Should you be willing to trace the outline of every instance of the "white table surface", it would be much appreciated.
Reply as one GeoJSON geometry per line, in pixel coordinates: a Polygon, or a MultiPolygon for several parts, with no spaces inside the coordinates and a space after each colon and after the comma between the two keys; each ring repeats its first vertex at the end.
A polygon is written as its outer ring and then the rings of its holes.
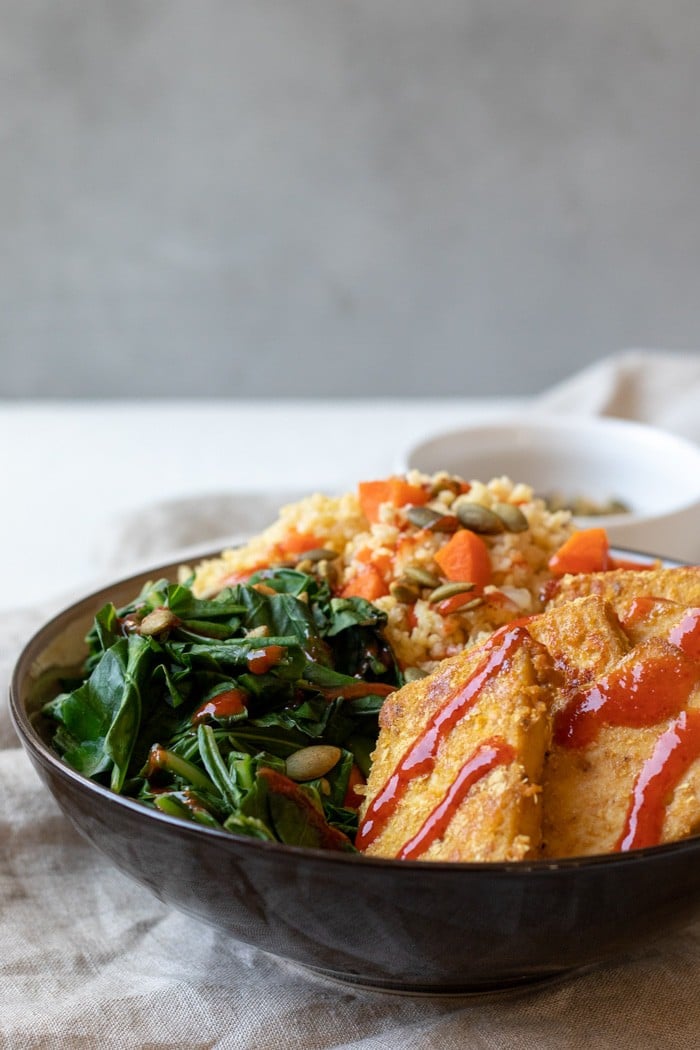
{"type": "MultiPolygon", "coordinates": [[[[0,611],[79,593],[101,580],[104,535],[112,531],[115,520],[161,502],[202,495],[324,491],[339,492],[353,487],[360,478],[379,477],[396,468],[405,450],[422,436],[471,422],[508,414],[524,404],[514,399],[484,400],[248,401],[213,401],[0,402],[0,458],[4,511],[0,523],[0,542],[5,555],[0,592],[0,611]]],[[[128,551],[124,551],[124,572],[133,567],[128,551]]]]}

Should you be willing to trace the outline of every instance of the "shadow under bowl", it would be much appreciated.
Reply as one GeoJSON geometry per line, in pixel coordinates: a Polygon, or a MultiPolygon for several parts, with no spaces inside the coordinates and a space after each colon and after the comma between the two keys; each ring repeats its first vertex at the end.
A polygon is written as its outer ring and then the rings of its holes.
{"type": "Polygon", "coordinates": [[[165,565],[115,584],[85,598],[54,617],[28,642],[16,665],[10,691],[11,712],[20,740],[38,773],[72,824],[122,871],[147,887],[162,901],[243,941],[332,978],[375,989],[407,993],[453,994],[486,993],[532,984],[613,958],[690,922],[700,915],[700,837],[629,853],[576,859],[510,863],[439,863],[389,860],[290,847],[183,822],[115,794],[72,770],[51,750],[40,712],[51,669],[76,665],[84,655],[84,637],[96,610],[107,601],[125,605],[149,578],[174,577],[176,566],[165,565]]]}

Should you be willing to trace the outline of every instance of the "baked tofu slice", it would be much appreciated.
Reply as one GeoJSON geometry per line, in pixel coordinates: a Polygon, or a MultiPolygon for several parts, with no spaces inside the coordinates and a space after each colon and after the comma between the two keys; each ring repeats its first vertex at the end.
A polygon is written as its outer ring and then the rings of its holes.
{"type": "Polygon", "coordinates": [[[549,742],[552,669],[546,650],[522,626],[514,625],[497,631],[485,644],[444,661],[430,677],[408,684],[385,700],[380,717],[380,732],[362,810],[357,845],[370,855],[439,861],[514,861],[539,854],[541,835],[541,807],[539,798],[544,754],[549,742]]]}
{"type": "MultiPolygon", "coordinates": [[[[631,789],[636,767],[624,758],[627,742],[619,735],[603,733],[591,747],[563,747],[553,736],[545,762],[542,799],[543,840],[542,851],[546,857],[562,857],[606,852],[612,849],[625,817],[627,793],[631,789]]],[[[528,625],[531,635],[546,646],[560,675],[560,688],[551,707],[555,726],[571,695],[588,688],[616,666],[630,650],[630,644],[610,606],[598,594],[577,599],[534,618],[528,625]]]]}
{"type": "Polygon", "coordinates": [[[548,649],[563,675],[561,691],[553,709],[552,744],[546,760],[543,790],[543,854],[548,857],[591,855],[665,842],[692,833],[700,822],[700,677],[698,616],[692,611],[668,603],[647,623],[640,641],[634,645],[618,624],[610,607],[596,595],[554,608],[531,622],[530,630],[548,649]]]}
{"type": "Polygon", "coordinates": [[[547,609],[560,606],[576,598],[596,594],[610,603],[618,614],[623,613],[632,601],[640,597],[653,597],[672,600],[684,606],[700,606],[700,566],[682,566],[671,568],[656,568],[638,570],[623,569],[563,576],[555,582],[547,585],[547,609]]]}
{"type": "Polygon", "coordinates": [[[554,699],[554,707],[561,703],[565,693],[602,675],[630,649],[630,642],[613,609],[600,595],[592,595],[575,599],[532,618],[527,625],[532,637],[547,648],[554,666],[560,674],[559,684],[561,689],[554,699]]]}

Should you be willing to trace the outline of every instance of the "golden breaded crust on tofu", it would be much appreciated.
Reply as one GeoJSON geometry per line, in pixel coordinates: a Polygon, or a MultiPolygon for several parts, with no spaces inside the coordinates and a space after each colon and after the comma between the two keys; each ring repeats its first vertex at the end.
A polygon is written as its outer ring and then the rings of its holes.
{"type": "Polygon", "coordinates": [[[668,842],[700,831],[700,691],[697,645],[697,610],[700,606],[700,566],[669,569],[623,570],[562,578],[545,612],[498,631],[489,642],[443,662],[430,677],[409,684],[386,699],[380,715],[380,732],[361,815],[359,848],[380,856],[459,861],[491,861],[596,855],[651,842],[668,842]],[[480,675],[491,647],[509,633],[519,641],[494,677],[484,680],[472,704],[439,739],[430,762],[409,779],[380,820],[375,819],[406,768],[413,768],[427,732],[480,675]],[[472,782],[435,833],[436,821],[469,762],[495,740],[503,742],[505,757],[472,782]],[[680,765],[664,767],[674,733],[683,737],[677,747],[680,765]],[[363,846],[363,825],[371,829],[363,846]]]}
{"type": "MultiPolygon", "coordinates": [[[[411,780],[379,836],[365,848],[368,854],[396,858],[443,803],[462,769],[484,742],[499,740],[512,750],[511,760],[496,765],[470,788],[463,800],[453,810],[446,830],[421,854],[419,860],[488,861],[515,860],[537,855],[540,849],[541,823],[539,797],[544,754],[549,742],[549,720],[547,712],[551,702],[551,664],[545,649],[519,627],[518,644],[494,676],[487,680],[469,708],[438,744],[432,770],[411,780]]],[[[384,702],[380,717],[380,731],[361,815],[361,822],[417,739],[421,738],[434,717],[473,683],[490,650],[481,646],[444,661],[429,678],[407,684],[384,702]]]]}
{"type": "MultiPolygon", "coordinates": [[[[594,744],[583,749],[561,746],[553,739],[546,758],[543,782],[543,855],[558,857],[606,852],[613,847],[624,821],[628,797],[638,764],[625,757],[638,731],[604,730],[594,744]]],[[[601,678],[625,657],[631,646],[610,606],[599,595],[580,598],[535,617],[529,624],[530,633],[545,645],[562,675],[561,688],[555,700],[554,713],[579,689],[601,678]]]]}
{"type": "Polygon", "coordinates": [[[559,683],[563,690],[568,692],[597,678],[630,649],[630,642],[611,606],[600,595],[594,594],[576,599],[532,618],[528,624],[529,633],[548,650],[554,666],[562,674],[559,683]]]}
{"type": "MultiPolygon", "coordinates": [[[[602,724],[593,738],[580,747],[558,743],[556,730],[545,763],[542,798],[543,834],[543,856],[562,857],[607,853],[616,849],[622,835],[638,778],[653,754],[659,739],[673,720],[667,712],[655,725],[634,727],[602,724]]],[[[555,731],[557,714],[583,688],[602,682],[608,674],[619,673],[655,659],[663,660],[669,649],[668,635],[688,611],[685,607],[666,598],[642,607],[633,623],[620,625],[610,604],[597,594],[553,607],[529,624],[531,634],[547,647],[556,667],[563,672],[560,692],[554,706],[555,731]]],[[[673,790],[667,805],[660,842],[670,841],[691,833],[700,826],[700,761],[694,762],[673,790]]],[[[620,605],[628,610],[635,584],[628,578],[619,593],[624,595],[620,605]]],[[[689,693],[687,709],[700,706],[700,686],[689,693]]],[[[683,584],[674,571],[673,589],[683,584]]],[[[636,586],[645,586],[647,573],[639,573],[643,580],[636,586]]]]}
{"type": "Polygon", "coordinates": [[[669,599],[685,606],[695,606],[700,604],[700,566],[682,566],[673,568],[631,569],[619,569],[602,572],[566,575],[547,588],[547,609],[560,606],[572,600],[586,595],[597,594],[610,603],[616,612],[623,611],[633,599],[643,595],[669,599]]]}

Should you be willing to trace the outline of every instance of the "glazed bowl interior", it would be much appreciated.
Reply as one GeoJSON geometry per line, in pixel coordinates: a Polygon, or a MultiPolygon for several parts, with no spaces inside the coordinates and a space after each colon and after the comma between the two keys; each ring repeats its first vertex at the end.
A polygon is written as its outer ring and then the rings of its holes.
{"type": "Polygon", "coordinates": [[[174,577],[176,566],[162,565],[84,598],[49,621],[27,644],[17,664],[11,686],[11,712],[20,740],[38,773],[72,824],[105,856],[165,902],[252,945],[330,977],[372,988],[406,993],[455,994],[483,993],[537,982],[604,961],[694,920],[700,913],[700,838],[693,838],[663,846],[616,855],[552,861],[471,864],[388,860],[295,847],[247,838],[176,819],[116,794],[73,771],[52,752],[39,709],[52,690],[53,670],[77,664],[85,654],[84,636],[97,609],[108,600],[125,605],[149,578],[174,577]]]}
{"type": "MultiPolygon", "coordinates": [[[[617,499],[627,508],[624,512],[605,515],[604,524],[613,542],[691,561],[700,560],[700,448],[691,442],[654,427],[612,418],[533,415],[509,420],[479,424],[424,438],[407,451],[399,467],[430,473],[443,468],[470,480],[506,476],[526,482],[541,496],[557,493],[569,498],[582,497],[600,504],[617,499]]],[[[576,520],[580,528],[602,523],[600,517],[579,516],[576,520]]]]}

